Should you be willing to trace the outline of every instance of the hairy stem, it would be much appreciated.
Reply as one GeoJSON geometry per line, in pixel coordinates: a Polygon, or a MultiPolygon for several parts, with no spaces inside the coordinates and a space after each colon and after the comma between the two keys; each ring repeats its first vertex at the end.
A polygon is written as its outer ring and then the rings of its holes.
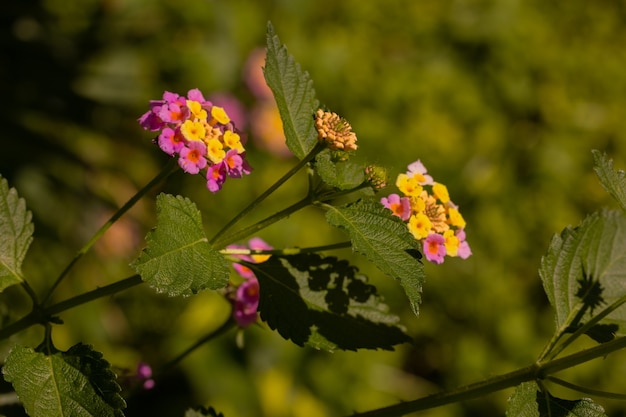
{"type": "Polygon", "coordinates": [[[312,204],[312,200],[311,196],[306,196],[305,198],[270,216],[254,224],[225,237],[213,243],[213,247],[224,247],[240,240],[259,231],[305,207],[312,204]]]}
{"type": "Polygon", "coordinates": [[[146,185],[141,189],[120,208],[112,216],[77,253],[71,261],[61,273],[48,291],[42,302],[43,305],[47,302],[54,291],[79,259],[83,257],[96,242],[117,220],[131,208],[150,190],[173,172],[176,167],[176,160],[172,157],[160,172],[146,185]]]}

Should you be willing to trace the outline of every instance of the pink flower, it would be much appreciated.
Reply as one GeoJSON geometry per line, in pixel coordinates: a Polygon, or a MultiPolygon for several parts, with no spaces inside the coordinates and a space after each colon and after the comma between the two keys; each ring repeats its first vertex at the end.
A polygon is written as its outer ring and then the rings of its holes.
{"type": "Polygon", "coordinates": [[[158,101],[152,100],[149,105],[150,105],[150,110],[143,114],[138,120],[140,124],[144,129],[152,131],[157,131],[162,129],[166,125],[158,116],[162,105],[162,101],[158,101]]]}
{"type": "Polygon", "coordinates": [[[392,211],[394,215],[400,217],[404,221],[410,220],[411,212],[411,205],[409,197],[401,197],[397,194],[392,194],[387,197],[381,198],[381,202],[384,206],[392,211]]]}
{"type": "Polygon", "coordinates": [[[176,131],[168,127],[162,129],[162,131],[158,138],[158,143],[160,148],[166,153],[171,156],[175,153],[180,153],[184,145],[184,140],[177,130],[176,131]]]}
{"type": "Polygon", "coordinates": [[[245,154],[239,154],[236,149],[230,149],[226,154],[222,162],[227,173],[229,177],[234,178],[241,178],[243,174],[248,174],[251,172],[251,168],[245,159],[245,154]]]}
{"type": "Polygon", "coordinates": [[[226,172],[224,164],[220,163],[208,167],[206,176],[207,182],[207,187],[210,191],[214,193],[220,190],[222,186],[226,179],[226,172]]]}
{"type": "Polygon", "coordinates": [[[434,182],[432,177],[426,174],[427,170],[421,161],[419,159],[408,166],[408,170],[406,174],[410,177],[417,177],[419,185],[433,185],[434,182]]]}
{"type": "Polygon", "coordinates": [[[442,235],[435,233],[430,233],[426,238],[423,243],[423,249],[426,259],[437,264],[443,263],[446,252],[445,243],[445,239],[442,235]]]}
{"type": "Polygon", "coordinates": [[[257,317],[257,312],[259,301],[259,284],[257,278],[252,278],[243,282],[237,289],[233,306],[233,317],[240,327],[245,327],[256,321],[257,317]]]}
{"type": "Polygon", "coordinates": [[[192,174],[196,174],[207,165],[207,161],[204,156],[206,153],[206,146],[203,142],[197,141],[190,141],[187,146],[182,148],[180,152],[180,156],[178,161],[181,168],[186,172],[192,174]]]}

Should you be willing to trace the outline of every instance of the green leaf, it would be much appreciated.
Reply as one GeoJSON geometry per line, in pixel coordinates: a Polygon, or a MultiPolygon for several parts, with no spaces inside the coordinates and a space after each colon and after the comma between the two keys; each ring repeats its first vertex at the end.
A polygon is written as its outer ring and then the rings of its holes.
{"type": "Polygon", "coordinates": [[[15,346],[10,352],[3,369],[5,379],[12,384],[29,417],[56,417],[61,416],[92,417],[123,416],[122,410],[126,405],[119,393],[121,389],[115,380],[115,375],[100,353],[93,351],[89,346],[78,344],[65,353],[61,352],[49,355],[21,346],[15,346]]]}
{"type": "Polygon", "coordinates": [[[207,289],[222,289],[227,283],[229,275],[228,266],[224,258],[219,252],[212,249],[204,232],[200,213],[195,204],[185,197],[160,194],[157,198],[157,226],[146,236],[147,246],[137,260],[131,265],[141,276],[143,280],[160,292],[164,292],[171,296],[188,295],[207,289]]]}
{"type": "Polygon", "coordinates": [[[183,417],[223,417],[225,416],[221,413],[217,413],[211,406],[207,409],[203,407],[196,409],[190,409],[185,412],[185,416],[183,417]]]}
{"type": "Polygon", "coordinates": [[[316,156],[315,170],[323,181],[327,184],[331,186],[342,190],[354,188],[362,184],[365,179],[365,169],[363,165],[355,163],[349,160],[336,162],[331,159],[331,150],[326,150],[316,156]]]}
{"type": "Polygon", "coordinates": [[[21,267],[27,251],[32,241],[32,236],[34,229],[31,212],[26,209],[26,205],[24,200],[20,198],[14,188],[9,189],[7,180],[0,176],[0,292],[12,285],[23,282],[21,267]]]}
{"type": "Polygon", "coordinates": [[[275,33],[272,25],[268,22],[267,33],[267,52],[264,73],[266,81],[273,93],[279,110],[288,147],[295,156],[302,160],[311,151],[317,142],[317,134],[315,129],[313,116],[319,105],[308,73],[303,71],[293,56],[289,55],[285,47],[275,33]]]}
{"type": "Polygon", "coordinates": [[[262,318],[273,329],[277,330],[285,339],[289,339],[299,346],[307,345],[320,349],[331,351],[337,348],[345,350],[370,349],[390,349],[397,344],[411,340],[397,325],[399,318],[388,313],[388,307],[383,303],[374,286],[367,283],[367,278],[346,261],[339,261],[334,257],[322,257],[316,254],[300,254],[291,256],[273,256],[265,262],[259,264],[245,263],[252,269],[259,280],[260,290],[259,310],[262,318]]]}
{"type": "MultiPolygon", "coordinates": [[[[626,279],[626,216],[624,212],[606,210],[589,215],[577,228],[568,227],[561,234],[554,237],[548,252],[542,259],[540,273],[546,293],[556,312],[556,327],[569,326],[575,329],[601,310],[626,294],[626,288],[623,284],[626,279]]],[[[603,324],[612,323],[622,328],[626,323],[626,310],[620,307],[603,319],[603,324]]],[[[612,331],[607,327],[594,329],[599,337],[606,340],[606,330],[612,331]]]]}
{"type": "Polygon", "coordinates": [[[418,253],[421,248],[419,244],[410,233],[405,225],[399,218],[392,215],[390,211],[376,201],[368,200],[361,200],[343,207],[333,207],[329,206],[326,218],[330,224],[344,229],[349,233],[354,250],[364,255],[382,271],[400,281],[410,302],[413,312],[418,315],[422,288],[425,277],[422,263],[412,253],[418,253]]]}
{"type": "Polygon", "coordinates": [[[602,154],[599,150],[592,150],[592,152],[595,164],[594,170],[597,174],[603,187],[617,200],[622,209],[626,211],[626,174],[623,170],[613,171],[613,161],[609,159],[606,154],[602,154]]]}
{"type": "Polygon", "coordinates": [[[526,382],[519,385],[509,399],[506,414],[507,417],[607,417],[603,408],[595,403],[590,399],[586,398],[578,400],[565,400],[554,397],[548,393],[540,392],[538,385],[534,382],[526,382]]]}

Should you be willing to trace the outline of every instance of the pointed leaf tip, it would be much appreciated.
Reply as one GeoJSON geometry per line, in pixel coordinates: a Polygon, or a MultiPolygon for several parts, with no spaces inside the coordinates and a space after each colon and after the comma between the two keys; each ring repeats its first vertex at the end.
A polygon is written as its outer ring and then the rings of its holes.
{"type": "Polygon", "coordinates": [[[267,45],[266,62],[263,69],[266,81],[273,93],[281,118],[287,146],[296,157],[303,159],[313,148],[317,142],[317,135],[315,130],[313,116],[319,105],[318,99],[316,99],[312,81],[307,72],[303,71],[292,55],[288,54],[287,50],[275,33],[272,23],[268,22],[267,31],[267,45]]]}
{"type": "Polygon", "coordinates": [[[593,150],[592,153],[595,165],[594,169],[602,185],[612,197],[616,199],[622,210],[626,211],[626,172],[622,170],[615,171],[613,168],[613,161],[606,155],[597,150],[593,150]]]}

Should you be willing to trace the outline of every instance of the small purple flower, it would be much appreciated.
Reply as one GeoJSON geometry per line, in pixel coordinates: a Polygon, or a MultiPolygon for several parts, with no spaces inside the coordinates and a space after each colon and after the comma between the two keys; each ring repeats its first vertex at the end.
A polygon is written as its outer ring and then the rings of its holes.
{"type": "Polygon", "coordinates": [[[200,141],[190,141],[187,146],[182,148],[180,152],[180,156],[178,161],[181,168],[186,172],[192,174],[196,174],[207,165],[207,161],[204,156],[206,153],[206,145],[200,141]]]}

